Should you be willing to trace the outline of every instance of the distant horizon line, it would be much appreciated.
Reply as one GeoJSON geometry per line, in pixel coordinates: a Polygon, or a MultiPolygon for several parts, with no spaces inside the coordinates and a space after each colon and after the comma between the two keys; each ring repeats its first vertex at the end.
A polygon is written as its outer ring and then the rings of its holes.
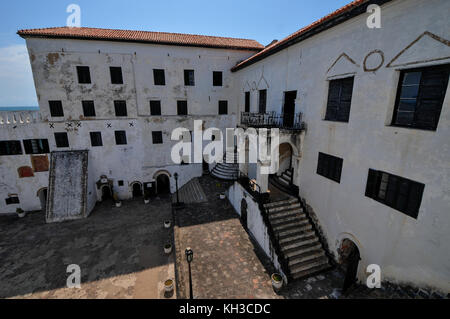
{"type": "Polygon", "coordinates": [[[0,110],[6,110],[10,111],[19,110],[38,110],[39,108],[39,106],[0,106],[0,110]]]}

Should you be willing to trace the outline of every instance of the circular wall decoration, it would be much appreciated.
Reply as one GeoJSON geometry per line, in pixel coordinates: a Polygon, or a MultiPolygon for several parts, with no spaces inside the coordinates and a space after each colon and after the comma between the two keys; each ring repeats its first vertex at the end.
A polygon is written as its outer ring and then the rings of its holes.
{"type": "Polygon", "coordinates": [[[384,63],[384,53],[380,50],[374,50],[370,52],[369,52],[364,59],[363,66],[365,72],[373,72],[378,70],[384,63]]]}

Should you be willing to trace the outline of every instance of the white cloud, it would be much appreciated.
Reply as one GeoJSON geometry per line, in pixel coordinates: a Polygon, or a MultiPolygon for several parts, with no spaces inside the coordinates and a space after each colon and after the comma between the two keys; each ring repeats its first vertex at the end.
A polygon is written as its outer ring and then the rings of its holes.
{"type": "Polygon", "coordinates": [[[0,48],[0,106],[38,106],[31,68],[26,45],[14,45],[11,46],[0,48]]]}

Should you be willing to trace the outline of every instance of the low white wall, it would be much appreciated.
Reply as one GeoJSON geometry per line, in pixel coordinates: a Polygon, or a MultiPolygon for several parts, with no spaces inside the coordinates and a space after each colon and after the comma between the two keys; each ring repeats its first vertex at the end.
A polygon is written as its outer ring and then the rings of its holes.
{"type": "Polygon", "coordinates": [[[287,283],[287,279],[281,268],[281,266],[278,261],[278,257],[275,252],[271,244],[266,225],[264,223],[258,204],[246,190],[236,181],[228,190],[226,195],[237,213],[241,216],[241,203],[243,198],[247,203],[247,226],[250,233],[258,243],[265,253],[271,260],[274,266],[287,283]]]}

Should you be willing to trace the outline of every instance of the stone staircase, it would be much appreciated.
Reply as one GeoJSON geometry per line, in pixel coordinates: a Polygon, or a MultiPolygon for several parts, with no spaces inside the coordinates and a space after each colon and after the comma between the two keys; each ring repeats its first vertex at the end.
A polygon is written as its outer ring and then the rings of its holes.
{"type": "Polygon", "coordinates": [[[301,207],[301,204],[297,198],[291,197],[290,199],[272,202],[263,205],[268,217],[268,219],[275,238],[272,238],[280,248],[279,258],[286,261],[288,273],[287,276],[292,280],[308,277],[324,270],[331,268],[327,255],[320,241],[313,228],[312,224],[301,207]]]}
{"type": "Polygon", "coordinates": [[[290,169],[286,169],[280,176],[275,175],[270,175],[269,178],[269,182],[276,187],[281,190],[287,193],[290,193],[292,175],[294,170],[290,169]]]}
{"type": "Polygon", "coordinates": [[[226,162],[227,152],[224,156],[224,158],[223,163],[219,163],[215,166],[211,172],[211,175],[219,179],[226,180],[237,180],[239,173],[238,154],[239,153],[236,152],[232,153],[228,153],[229,157],[233,159],[233,163],[228,163],[226,162]]]}
{"type": "MultiPolygon", "coordinates": [[[[178,192],[179,201],[186,204],[197,203],[207,202],[207,197],[198,179],[199,178],[195,178],[179,188],[178,192]]],[[[172,203],[177,203],[177,196],[176,191],[172,196],[172,203]]]]}

